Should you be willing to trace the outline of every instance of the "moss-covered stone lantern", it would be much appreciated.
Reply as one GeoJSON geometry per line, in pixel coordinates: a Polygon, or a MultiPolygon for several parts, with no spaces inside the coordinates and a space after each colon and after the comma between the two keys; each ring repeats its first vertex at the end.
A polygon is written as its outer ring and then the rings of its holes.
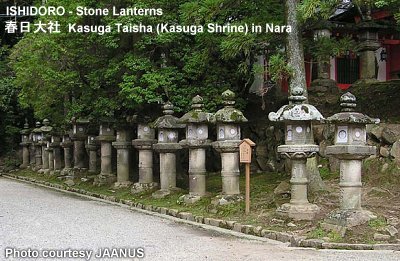
{"type": "Polygon", "coordinates": [[[89,167],[88,172],[93,174],[97,173],[97,157],[98,143],[97,139],[95,135],[91,135],[89,134],[86,141],[85,148],[87,149],[89,156],[89,167]]]}
{"type": "Polygon", "coordinates": [[[129,187],[134,183],[130,179],[131,154],[132,140],[131,130],[133,122],[121,121],[118,124],[116,134],[116,141],[112,143],[117,152],[117,180],[114,184],[114,188],[125,188],[129,187]]]}
{"type": "Polygon", "coordinates": [[[180,123],[186,124],[186,139],[179,142],[183,147],[189,149],[189,194],[183,196],[182,200],[186,203],[193,203],[201,199],[201,197],[206,195],[206,148],[211,146],[211,140],[208,139],[208,125],[213,121],[213,114],[202,111],[203,105],[203,98],[197,94],[192,100],[192,110],[187,113],[180,118],[180,123]]]}
{"type": "Polygon", "coordinates": [[[29,125],[27,119],[25,120],[24,129],[20,131],[21,137],[21,141],[20,145],[22,146],[22,163],[20,166],[20,168],[24,169],[28,167],[30,163],[30,156],[29,147],[31,144],[32,143],[29,138],[30,132],[29,125]]]}
{"type": "Polygon", "coordinates": [[[348,92],[341,96],[340,100],[342,111],[328,118],[328,122],[335,125],[335,136],[334,145],[326,147],[326,154],[340,159],[340,209],[330,214],[328,220],[339,225],[349,227],[359,225],[366,222],[375,216],[370,212],[362,209],[361,204],[362,185],[361,176],[362,160],[370,156],[376,154],[376,147],[367,145],[367,139],[366,124],[377,124],[381,120],[371,118],[359,112],[355,112],[356,102],[356,97],[352,94],[348,92]]]}
{"type": "Polygon", "coordinates": [[[95,179],[94,184],[97,185],[112,184],[117,181],[116,175],[113,171],[112,164],[112,157],[113,153],[112,142],[115,141],[115,129],[114,125],[116,121],[115,119],[110,117],[111,118],[107,118],[101,119],[99,133],[97,139],[100,143],[101,159],[101,170],[99,175],[95,179]]]}
{"type": "Polygon", "coordinates": [[[73,117],[71,121],[72,123],[72,132],[71,139],[73,142],[73,155],[74,161],[73,159],[74,164],[73,169],[73,177],[78,176],[87,171],[88,164],[86,151],[85,148],[85,141],[87,137],[87,129],[90,122],[89,119],[83,118],[77,118],[73,117]]]}
{"type": "Polygon", "coordinates": [[[155,129],[150,127],[149,119],[143,117],[139,117],[138,121],[137,130],[137,139],[132,140],[132,144],[138,151],[138,168],[139,178],[138,182],[133,184],[131,191],[134,194],[142,192],[147,190],[151,190],[158,187],[158,183],[154,182],[153,171],[153,151],[152,147],[157,141],[155,138],[155,129]]]}
{"type": "Polygon", "coordinates": [[[61,171],[62,164],[61,163],[61,135],[59,131],[57,131],[53,130],[51,134],[51,139],[49,143],[48,142],[49,154],[49,161],[50,174],[53,175],[60,175],[61,171]]]}
{"type": "Polygon", "coordinates": [[[163,106],[164,116],[159,117],[152,125],[158,130],[158,143],[153,145],[154,150],[160,153],[160,190],[153,193],[153,197],[158,198],[162,198],[170,194],[172,190],[176,189],[176,152],[182,148],[178,141],[179,141],[178,136],[179,129],[185,128],[185,125],[180,123],[178,118],[173,115],[174,111],[174,107],[172,103],[168,102],[163,106]]]}
{"type": "Polygon", "coordinates": [[[32,140],[34,145],[35,155],[35,165],[34,170],[37,171],[41,169],[42,167],[42,152],[41,143],[42,137],[41,124],[39,121],[35,123],[35,127],[32,131],[32,140]]]}
{"type": "Polygon", "coordinates": [[[278,146],[278,153],[291,160],[292,164],[291,173],[291,198],[290,203],[284,204],[277,209],[277,213],[298,220],[313,220],[320,209],[317,205],[309,203],[307,195],[307,185],[309,181],[306,168],[307,159],[316,155],[319,150],[319,146],[314,144],[312,122],[317,121],[322,121],[324,118],[314,106],[304,103],[306,98],[303,94],[303,89],[300,87],[296,87],[292,91],[289,97],[290,104],[282,106],[276,113],[272,112],[269,115],[269,121],[281,122],[285,122],[285,145],[278,146]]]}
{"type": "Polygon", "coordinates": [[[213,148],[221,154],[221,162],[222,168],[221,172],[222,182],[222,195],[216,197],[220,204],[224,204],[243,199],[240,194],[239,183],[240,170],[239,169],[239,146],[241,142],[241,133],[240,124],[247,122],[247,120],[241,111],[235,108],[235,93],[229,90],[222,93],[222,96],[224,107],[216,112],[213,120],[216,124],[217,136],[217,141],[212,143],[213,148]]]}
{"type": "Polygon", "coordinates": [[[63,148],[64,152],[64,167],[60,174],[63,176],[68,176],[71,174],[72,168],[72,158],[71,149],[73,146],[73,144],[71,138],[71,131],[67,131],[65,129],[62,137],[62,141],[60,145],[63,148]]]}
{"type": "Polygon", "coordinates": [[[48,143],[50,142],[51,138],[51,134],[50,134],[53,128],[53,127],[50,126],[50,123],[48,119],[44,119],[43,122],[43,126],[40,128],[42,133],[42,139],[40,143],[42,147],[42,167],[39,171],[39,173],[49,174],[50,170],[49,169],[49,158],[48,143]]]}

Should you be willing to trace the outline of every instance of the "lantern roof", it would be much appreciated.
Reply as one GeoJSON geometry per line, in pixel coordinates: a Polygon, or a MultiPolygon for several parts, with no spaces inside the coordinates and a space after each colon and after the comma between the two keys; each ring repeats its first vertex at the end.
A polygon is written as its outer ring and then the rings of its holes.
{"type": "Polygon", "coordinates": [[[213,118],[213,114],[212,113],[208,113],[203,111],[204,104],[203,99],[199,94],[192,99],[192,110],[188,112],[178,120],[182,123],[208,123],[212,122],[213,118]]]}
{"type": "Polygon", "coordinates": [[[41,133],[42,132],[41,128],[41,124],[38,120],[35,124],[35,128],[31,131],[34,133],[41,133]]]}
{"type": "Polygon", "coordinates": [[[29,128],[28,120],[25,118],[25,122],[24,127],[21,131],[20,133],[23,135],[25,135],[29,134],[30,131],[29,128]]]}
{"type": "Polygon", "coordinates": [[[173,116],[174,112],[174,106],[171,102],[167,101],[163,106],[163,112],[164,116],[162,116],[156,119],[151,125],[152,127],[162,129],[174,129],[185,128],[185,124],[180,123],[179,118],[173,116]]]}
{"type": "Polygon", "coordinates": [[[277,122],[288,121],[321,121],[325,119],[320,112],[312,105],[303,102],[305,102],[307,98],[303,95],[305,91],[300,87],[295,87],[291,92],[291,96],[288,98],[291,103],[287,105],[282,106],[277,112],[270,112],[268,116],[269,120],[277,122]]]}
{"type": "Polygon", "coordinates": [[[51,127],[50,125],[50,121],[48,119],[44,119],[43,122],[43,126],[40,128],[43,133],[48,133],[52,131],[53,129],[52,125],[51,127]]]}
{"type": "Polygon", "coordinates": [[[235,97],[236,97],[235,93],[230,90],[226,90],[226,91],[222,93],[222,96],[224,107],[216,112],[214,115],[214,120],[212,121],[219,123],[241,123],[246,122],[248,121],[241,111],[235,108],[234,109],[235,101],[235,97]]]}
{"type": "Polygon", "coordinates": [[[327,118],[327,121],[333,123],[363,124],[378,124],[381,120],[376,118],[376,119],[355,111],[356,105],[357,107],[356,101],[356,97],[352,94],[349,91],[341,96],[340,101],[341,112],[337,113],[332,116],[327,118]]]}

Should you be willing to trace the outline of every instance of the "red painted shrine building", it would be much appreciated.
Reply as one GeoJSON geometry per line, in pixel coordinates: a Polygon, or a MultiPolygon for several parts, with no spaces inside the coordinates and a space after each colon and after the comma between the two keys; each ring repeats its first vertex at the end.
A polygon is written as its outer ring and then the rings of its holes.
{"type": "MultiPolygon", "coordinates": [[[[305,53],[305,65],[307,86],[310,87],[315,80],[323,78],[333,80],[339,88],[344,90],[350,87],[354,83],[360,80],[373,81],[386,81],[400,79],[400,27],[396,22],[394,17],[390,10],[379,9],[365,10],[362,12],[349,1],[344,2],[330,18],[328,22],[323,25],[317,25],[313,31],[304,33],[303,37],[306,38],[330,37],[338,40],[344,37],[350,37],[357,43],[356,51],[349,50],[344,54],[335,57],[331,57],[324,67],[309,54],[305,53]]],[[[258,61],[266,67],[266,72],[264,75],[264,86],[268,79],[268,57],[258,61]]],[[[288,84],[284,81],[282,84],[282,90],[287,92],[288,84]]],[[[261,87],[262,78],[257,80],[254,84],[261,87]]],[[[255,91],[255,85],[251,88],[255,91]]]]}

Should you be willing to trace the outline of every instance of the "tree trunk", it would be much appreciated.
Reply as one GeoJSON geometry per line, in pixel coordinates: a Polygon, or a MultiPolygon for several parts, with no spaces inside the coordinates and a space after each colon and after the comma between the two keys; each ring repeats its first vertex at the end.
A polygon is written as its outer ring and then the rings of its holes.
{"type": "Polygon", "coordinates": [[[287,24],[292,27],[292,32],[287,34],[287,48],[288,64],[293,70],[293,74],[290,79],[289,84],[289,94],[294,87],[300,86],[304,91],[304,96],[308,97],[307,96],[306,79],[305,75],[304,58],[304,54],[303,47],[301,39],[301,32],[297,17],[297,6],[298,0],[286,0],[287,24]]]}
{"type": "MultiPolygon", "coordinates": [[[[293,69],[293,74],[290,79],[289,84],[289,94],[296,87],[300,86],[304,91],[304,96],[308,97],[307,92],[306,79],[304,61],[304,51],[301,39],[301,31],[298,20],[297,15],[297,6],[298,0],[286,0],[287,23],[292,29],[292,33],[288,33],[287,40],[287,50],[288,62],[289,66],[293,69]]],[[[317,162],[316,158],[312,158],[307,160],[307,174],[309,182],[309,192],[315,192],[324,189],[325,185],[320,176],[318,169],[317,162]]]]}

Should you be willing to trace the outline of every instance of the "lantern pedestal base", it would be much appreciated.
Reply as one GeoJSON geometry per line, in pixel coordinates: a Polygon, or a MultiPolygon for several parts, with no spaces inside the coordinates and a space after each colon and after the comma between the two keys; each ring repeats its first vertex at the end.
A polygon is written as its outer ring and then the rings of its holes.
{"type": "Polygon", "coordinates": [[[219,205],[226,205],[239,202],[244,200],[244,198],[242,195],[238,194],[234,195],[219,195],[214,198],[211,202],[211,204],[218,206],[219,205]]]}
{"type": "Polygon", "coordinates": [[[152,192],[152,197],[157,199],[161,199],[175,192],[181,191],[182,189],[175,187],[173,188],[165,189],[161,189],[153,193],[152,192]]]}
{"type": "Polygon", "coordinates": [[[61,170],[54,170],[50,172],[50,175],[55,176],[61,176],[61,170]]]}
{"type": "Polygon", "coordinates": [[[195,203],[200,200],[205,196],[203,194],[203,196],[196,194],[187,194],[182,196],[178,199],[181,201],[182,201],[187,204],[191,204],[195,203]]]}
{"type": "Polygon", "coordinates": [[[150,183],[134,183],[131,189],[131,193],[134,194],[135,194],[151,190],[158,188],[158,183],[152,182],[150,183]]]}
{"type": "Polygon", "coordinates": [[[131,186],[132,186],[133,182],[129,181],[121,181],[119,182],[115,182],[114,184],[114,188],[118,189],[121,188],[127,188],[131,186]]]}
{"type": "Polygon", "coordinates": [[[73,174],[73,169],[71,168],[63,168],[65,169],[61,170],[61,176],[72,176],[73,174]]]}
{"type": "Polygon", "coordinates": [[[334,225],[343,227],[348,228],[360,225],[366,223],[372,219],[376,219],[378,217],[369,211],[360,209],[361,210],[336,210],[330,213],[326,219],[323,221],[326,223],[334,225]]]}
{"type": "Polygon", "coordinates": [[[319,213],[320,209],[317,205],[309,203],[297,205],[286,203],[279,207],[276,212],[279,215],[291,218],[295,220],[311,220],[315,219],[315,216],[319,213]]]}
{"type": "Polygon", "coordinates": [[[101,174],[95,177],[93,184],[95,186],[110,185],[116,182],[117,180],[117,179],[116,175],[108,174],[101,174]]]}

